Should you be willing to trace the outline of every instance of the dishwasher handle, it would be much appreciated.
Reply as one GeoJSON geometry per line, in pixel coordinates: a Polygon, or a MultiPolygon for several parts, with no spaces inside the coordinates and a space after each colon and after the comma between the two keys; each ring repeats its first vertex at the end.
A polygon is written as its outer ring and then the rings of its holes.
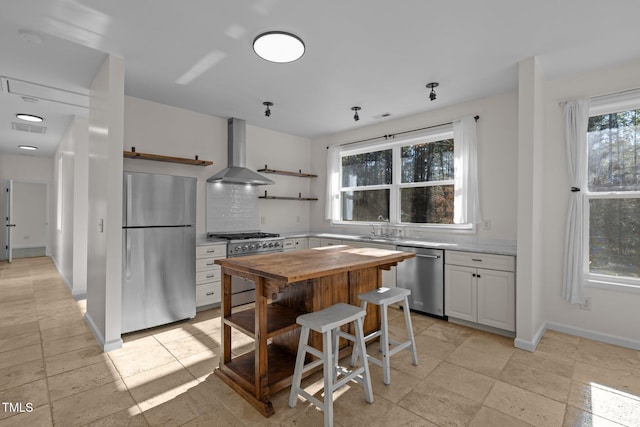
{"type": "Polygon", "coordinates": [[[416,254],[416,257],[432,259],[438,259],[441,257],[438,255],[432,255],[420,254],[416,254]]]}

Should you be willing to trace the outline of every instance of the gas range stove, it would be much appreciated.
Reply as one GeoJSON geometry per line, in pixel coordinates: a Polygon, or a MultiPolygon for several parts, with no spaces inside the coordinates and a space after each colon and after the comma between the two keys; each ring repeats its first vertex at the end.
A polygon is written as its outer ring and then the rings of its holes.
{"type": "Polygon", "coordinates": [[[275,252],[282,252],[283,248],[284,238],[275,233],[255,232],[244,232],[224,233],[212,232],[207,234],[208,239],[222,239],[227,240],[227,257],[233,257],[268,253],[275,252]]]}

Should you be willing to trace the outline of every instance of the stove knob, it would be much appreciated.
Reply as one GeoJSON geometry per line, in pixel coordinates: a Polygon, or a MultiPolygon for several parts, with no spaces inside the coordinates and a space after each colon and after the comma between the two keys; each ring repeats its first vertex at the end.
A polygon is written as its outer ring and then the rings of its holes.
{"type": "Polygon", "coordinates": [[[242,248],[243,251],[245,251],[249,248],[248,247],[247,245],[243,245],[242,248]]]}
{"type": "Polygon", "coordinates": [[[276,241],[274,244],[275,248],[276,247],[280,246],[280,242],[276,241]]]}
{"type": "Polygon", "coordinates": [[[271,241],[268,245],[270,248],[273,247],[273,243],[271,241]]]}
{"type": "Polygon", "coordinates": [[[262,247],[261,243],[258,243],[255,245],[256,249],[260,249],[262,247]]]}
{"type": "Polygon", "coordinates": [[[256,247],[254,245],[249,245],[249,250],[252,250],[256,247]]]}

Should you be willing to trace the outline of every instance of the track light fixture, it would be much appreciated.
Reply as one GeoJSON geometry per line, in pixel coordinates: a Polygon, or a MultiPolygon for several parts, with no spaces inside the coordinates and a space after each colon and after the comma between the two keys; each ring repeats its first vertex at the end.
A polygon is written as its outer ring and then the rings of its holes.
{"type": "Polygon", "coordinates": [[[361,110],[361,107],[357,106],[353,106],[355,107],[351,107],[351,110],[354,111],[354,114],[353,118],[356,123],[359,119],[358,111],[361,110]]]}
{"type": "Polygon", "coordinates": [[[264,104],[262,105],[266,106],[265,112],[265,116],[268,117],[270,117],[271,113],[270,106],[273,106],[274,104],[272,102],[266,101],[262,103],[264,104]]]}
{"type": "Polygon", "coordinates": [[[435,82],[434,82],[426,84],[426,87],[431,89],[429,96],[429,99],[432,101],[436,100],[436,93],[434,89],[435,88],[439,86],[439,83],[435,82]]]}

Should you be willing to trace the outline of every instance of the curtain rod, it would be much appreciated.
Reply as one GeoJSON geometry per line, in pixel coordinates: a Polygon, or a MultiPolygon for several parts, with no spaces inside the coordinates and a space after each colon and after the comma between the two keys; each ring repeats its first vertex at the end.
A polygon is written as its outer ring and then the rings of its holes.
{"type": "MultiPolygon", "coordinates": [[[[621,91],[604,94],[590,97],[587,98],[591,100],[592,101],[597,100],[609,97],[627,94],[636,92],[640,93],[640,88],[635,88],[633,89],[623,90],[621,91]]],[[[567,103],[571,101],[572,100],[566,100],[558,102],[560,107],[564,107],[567,103]]]]}
{"type": "MultiPolygon", "coordinates": [[[[386,140],[395,138],[396,135],[400,135],[419,131],[426,130],[443,126],[452,124],[454,122],[446,122],[448,123],[443,123],[415,129],[404,131],[399,132],[391,134],[387,134],[380,136],[359,140],[341,144],[338,144],[338,146],[345,146],[358,143],[370,141],[383,138],[386,140]]],[[[479,115],[475,115],[474,118],[477,123],[480,117],[479,115]]],[[[329,147],[327,145],[327,150],[329,147]]]]}

